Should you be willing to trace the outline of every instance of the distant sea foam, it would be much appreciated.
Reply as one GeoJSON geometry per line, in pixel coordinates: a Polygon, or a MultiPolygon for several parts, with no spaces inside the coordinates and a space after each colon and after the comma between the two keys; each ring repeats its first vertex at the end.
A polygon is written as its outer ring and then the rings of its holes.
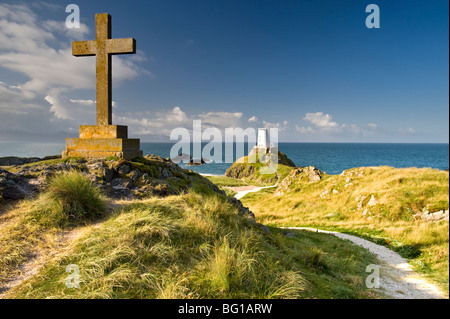
{"type": "MultiPolygon", "coordinates": [[[[408,167],[429,167],[439,169],[449,169],[449,144],[400,144],[378,143],[279,143],[279,150],[286,154],[298,166],[314,166],[330,174],[339,174],[344,170],[355,167],[385,165],[399,168],[408,167]]],[[[27,157],[41,157],[60,154],[65,148],[64,144],[26,143],[0,143],[0,157],[10,156],[27,157]]],[[[223,175],[231,163],[215,163],[198,166],[187,166],[181,162],[182,167],[206,174],[223,175]]],[[[141,148],[145,154],[152,154],[168,158],[173,143],[141,143],[141,148]]],[[[243,149],[247,150],[247,146],[243,149]]]]}

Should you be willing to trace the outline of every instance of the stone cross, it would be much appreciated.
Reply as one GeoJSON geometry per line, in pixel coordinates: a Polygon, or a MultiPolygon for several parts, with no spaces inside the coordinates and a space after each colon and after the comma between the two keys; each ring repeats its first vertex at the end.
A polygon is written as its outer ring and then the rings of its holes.
{"type": "Polygon", "coordinates": [[[96,91],[97,125],[112,125],[111,76],[111,56],[114,54],[136,54],[136,42],[134,38],[111,39],[111,16],[106,13],[101,14],[96,14],[96,39],[89,41],[72,41],[72,54],[75,56],[96,56],[96,91]]]}

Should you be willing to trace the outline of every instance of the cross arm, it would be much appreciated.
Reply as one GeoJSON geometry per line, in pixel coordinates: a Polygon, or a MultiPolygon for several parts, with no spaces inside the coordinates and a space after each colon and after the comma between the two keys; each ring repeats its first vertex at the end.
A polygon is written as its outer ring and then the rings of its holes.
{"type": "Polygon", "coordinates": [[[72,44],[72,55],[77,56],[92,56],[96,54],[97,52],[97,48],[95,39],[91,41],[73,41],[72,44]]]}
{"type": "Polygon", "coordinates": [[[136,40],[133,38],[121,38],[119,39],[108,39],[106,42],[106,51],[111,54],[135,54],[136,52],[136,40]]]}

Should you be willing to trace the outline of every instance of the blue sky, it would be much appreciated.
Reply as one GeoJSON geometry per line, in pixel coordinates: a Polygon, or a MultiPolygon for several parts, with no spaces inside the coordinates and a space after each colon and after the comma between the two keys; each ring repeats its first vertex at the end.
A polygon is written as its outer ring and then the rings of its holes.
{"type": "Polygon", "coordinates": [[[192,128],[192,120],[201,119],[205,127],[278,127],[280,141],[319,142],[448,142],[449,138],[449,28],[448,1],[322,1],[236,1],[232,0],[172,1],[76,1],[17,2],[0,0],[0,141],[59,140],[78,135],[78,124],[95,124],[95,57],[71,57],[70,46],[72,40],[95,39],[95,13],[109,12],[112,16],[112,38],[134,37],[137,41],[138,54],[113,58],[113,123],[128,125],[131,135],[145,141],[168,141],[171,129],[178,127],[192,128]],[[65,5],[75,3],[80,7],[82,28],[76,30],[63,27],[66,18],[65,5]],[[374,2],[380,7],[381,29],[367,29],[365,6],[374,2]]]}

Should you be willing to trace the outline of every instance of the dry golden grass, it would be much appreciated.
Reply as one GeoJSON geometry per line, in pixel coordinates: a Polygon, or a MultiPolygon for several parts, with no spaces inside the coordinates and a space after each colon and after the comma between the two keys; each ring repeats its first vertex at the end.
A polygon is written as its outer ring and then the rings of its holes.
{"type": "Polygon", "coordinates": [[[425,273],[448,292],[449,264],[449,221],[427,222],[413,216],[425,210],[432,212],[449,209],[449,173],[429,168],[420,169],[416,168],[396,169],[389,167],[368,167],[348,170],[341,175],[325,175],[320,182],[310,182],[306,175],[295,180],[282,196],[274,196],[274,190],[265,190],[259,193],[248,194],[242,200],[255,214],[258,221],[265,224],[280,226],[312,226],[351,232],[389,246],[411,260],[418,271],[425,273]],[[376,201],[368,204],[373,196],[376,201]]]}

